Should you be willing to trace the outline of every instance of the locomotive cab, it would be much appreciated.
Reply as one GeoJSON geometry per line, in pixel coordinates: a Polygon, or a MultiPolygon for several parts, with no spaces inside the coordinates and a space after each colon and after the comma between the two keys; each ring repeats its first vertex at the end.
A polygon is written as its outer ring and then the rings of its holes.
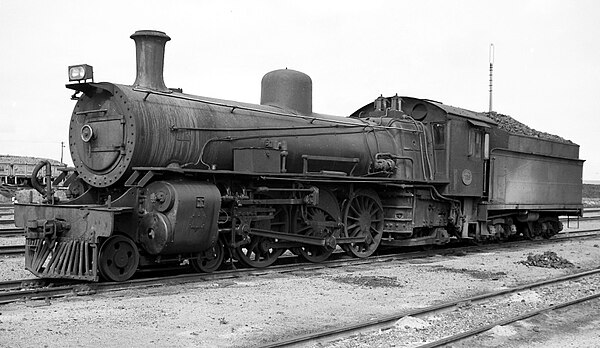
{"type": "Polygon", "coordinates": [[[410,115],[414,115],[426,124],[432,135],[434,146],[434,160],[436,164],[436,178],[447,183],[441,194],[452,196],[481,197],[486,190],[485,183],[486,162],[489,151],[489,145],[487,133],[490,128],[497,126],[496,122],[481,114],[432,101],[427,101],[403,96],[403,104],[405,109],[410,115]]]}

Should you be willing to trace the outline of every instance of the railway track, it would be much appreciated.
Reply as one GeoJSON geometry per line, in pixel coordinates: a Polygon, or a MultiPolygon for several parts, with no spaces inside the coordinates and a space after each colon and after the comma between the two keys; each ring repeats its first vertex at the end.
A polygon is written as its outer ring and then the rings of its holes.
{"type": "Polygon", "coordinates": [[[9,245],[5,246],[0,246],[0,255],[20,255],[24,254],[25,250],[25,246],[23,245],[9,245]]]}
{"type": "MultiPolygon", "coordinates": [[[[472,245],[432,251],[414,251],[372,257],[365,259],[357,259],[349,258],[343,253],[332,254],[332,259],[319,264],[304,262],[298,263],[296,257],[282,258],[282,262],[287,262],[287,264],[274,265],[264,269],[248,268],[217,271],[213,273],[204,273],[182,274],[172,276],[135,279],[119,283],[105,283],[67,282],[65,286],[65,280],[45,280],[37,278],[24,279],[0,283],[0,290],[6,290],[0,293],[0,304],[8,303],[28,299],[32,300],[94,293],[150,286],[179,284],[237,278],[248,276],[260,276],[274,274],[287,274],[295,272],[311,272],[324,269],[399,261],[429,257],[434,254],[451,255],[457,252],[464,252],[490,249],[493,245],[478,246],[472,245]]],[[[510,247],[511,242],[501,245],[501,247],[510,247]]]]}
{"type": "MultiPolygon", "coordinates": [[[[571,232],[562,232],[547,241],[551,241],[555,240],[573,238],[582,238],[594,236],[600,234],[600,229],[587,229],[583,230],[579,230],[571,232]]],[[[15,250],[11,252],[9,247],[6,247],[7,252],[3,252],[2,248],[5,248],[0,246],[0,254],[9,254],[11,255],[24,254],[25,248],[25,244],[19,245],[10,246],[15,250]]],[[[13,229],[0,230],[0,237],[6,237],[23,236],[23,229],[15,228],[13,229]]]]}
{"type": "MultiPolygon", "coordinates": [[[[490,301],[500,301],[523,291],[537,289],[547,286],[554,286],[568,283],[581,278],[590,277],[600,274],[600,269],[592,270],[569,275],[490,293],[449,302],[420,309],[404,311],[391,315],[366,321],[356,324],[304,335],[266,345],[262,348],[279,347],[292,347],[325,344],[378,330],[384,331],[393,329],[397,321],[409,317],[423,319],[431,318],[436,316],[436,330],[442,330],[441,326],[445,324],[443,320],[438,319],[449,311],[459,308],[462,317],[468,317],[474,315],[468,310],[480,308],[477,304],[490,301]]],[[[529,318],[546,311],[563,308],[584,302],[600,298],[600,291],[591,295],[578,297],[562,303],[558,303],[504,317],[488,324],[474,327],[419,346],[421,348],[438,347],[474,336],[497,326],[505,325],[529,318]]]]}
{"type": "MultiPolygon", "coordinates": [[[[31,300],[70,296],[75,295],[86,295],[95,293],[161,285],[170,285],[230,279],[251,276],[260,276],[276,274],[287,274],[297,272],[313,272],[319,270],[350,266],[367,265],[379,263],[388,263],[429,257],[435,254],[450,256],[457,253],[484,252],[499,248],[513,248],[525,242],[542,243],[559,241],[564,238],[575,238],[589,236],[596,236],[600,230],[592,230],[592,235],[589,230],[585,233],[546,240],[504,242],[503,244],[495,244],[459,246],[443,249],[423,251],[412,251],[371,257],[366,259],[353,259],[340,252],[333,255],[331,260],[317,264],[298,261],[297,257],[284,257],[280,260],[282,264],[271,266],[265,269],[247,268],[224,270],[211,273],[202,273],[182,274],[167,276],[157,276],[132,280],[118,283],[93,283],[64,280],[53,280],[35,278],[4,282],[0,282],[0,300],[0,305],[21,300],[31,300]]],[[[184,272],[185,268],[179,267],[178,272],[184,272]]]]}
{"type": "Polygon", "coordinates": [[[574,218],[576,219],[570,218],[560,218],[559,221],[564,222],[578,222],[589,221],[595,221],[600,220],[600,216],[582,216],[584,217],[574,218]]]}
{"type": "Polygon", "coordinates": [[[21,228],[7,228],[5,229],[0,229],[0,237],[8,237],[23,236],[23,229],[21,228]]]}
{"type": "Polygon", "coordinates": [[[4,304],[24,300],[44,299],[77,295],[82,295],[160,285],[171,285],[239,278],[250,276],[261,276],[273,274],[286,274],[296,272],[310,272],[322,269],[386,262],[397,261],[419,257],[426,257],[429,252],[420,251],[388,256],[383,256],[367,259],[344,259],[328,261],[319,264],[307,263],[296,263],[284,265],[278,265],[263,269],[235,269],[218,271],[213,273],[202,273],[184,274],[162,277],[152,277],[137,279],[116,283],[112,282],[94,283],[58,280],[46,280],[35,278],[0,282],[0,304],[4,304]]]}
{"type": "Polygon", "coordinates": [[[546,312],[570,307],[600,298],[600,292],[592,295],[579,297],[573,300],[563,302],[540,308],[535,310],[512,316],[499,320],[490,324],[484,325],[450,336],[444,338],[437,341],[419,346],[419,348],[429,348],[445,346],[445,345],[467,339],[478,335],[494,328],[495,327],[508,325],[518,321],[525,320],[546,312]]]}

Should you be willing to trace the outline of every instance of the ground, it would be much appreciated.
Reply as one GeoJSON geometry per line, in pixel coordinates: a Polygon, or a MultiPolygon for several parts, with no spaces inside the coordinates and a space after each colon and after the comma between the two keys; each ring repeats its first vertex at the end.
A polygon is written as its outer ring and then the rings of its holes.
{"type": "MultiPolygon", "coordinates": [[[[45,301],[29,301],[0,306],[0,346],[15,347],[45,346],[50,347],[102,346],[113,347],[133,346],[232,347],[253,347],[295,335],[387,315],[400,311],[423,307],[438,303],[515,286],[521,284],[600,266],[600,239],[567,241],[524,248],[514,248],[471,254],[457,253],[451,256],[434,255],[428,258],[402,262],[386,262],[368,266],[356,266],[269,276],[252,277],[174,286],[164,286],[45,301]],[[526,261],[529,254],[541,254],[549,250],[573,263],[575,267],[558,269],[527,266],[517,261],[526,261]]],[[[599,331],[593,326],[579,333],[589,318],[562,320],[571,324],[572,334],[576,339],[588,335],[596,339],[599,331]]],[[[485,341],[487,346],[502,346],[525,347],[538,341],[513,341],[502,339],[504,332],[500,330],[485,341]]],[[[545,331],[535,332],[523,324],[524,337],[550,338],[545,331]]],[[[549,314],[547,319],[536,319],[556,326],[560,321],[560,314],[549,314]]],[[[0,270],[12,263],[5,259],[0,265],[0,270]]],[[[399,345],[403,342],[390,342],[390,346],[399,345]]],[[[595,304],[596,318],[600,311],[595,304]]]]}

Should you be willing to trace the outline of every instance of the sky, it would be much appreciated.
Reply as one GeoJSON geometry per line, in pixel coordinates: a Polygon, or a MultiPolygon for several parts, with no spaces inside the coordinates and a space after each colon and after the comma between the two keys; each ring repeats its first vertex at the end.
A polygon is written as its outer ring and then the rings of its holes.
{"type": "MultiPolygon", "coordinates": [[[[475,111],[487,111],[489,106],[489,46],[494,44],[493,110],[508,115],[537,130],[559,135],[580,145],[580,158],[585,159],[583,180],[600,180],[600,6],[600,0],[511,0],[493,1],[477,0],[371,1],[335,0],[169,1],[62,1],[0,0],[0,154],[43,157],[61,160],[61,141],[68,147],[68,126],[75,101],[70,100],[72,91],[66,89],[68,65],[87,63],[94,67],[95,81],[131,84],[135,81],[135,45],[129,36],[137,30],[161,30],[171,37],[166,47],[164,80],[168,87],[179,88],[190,94],[259,104],[260,82],[264,73],[285,67],[307,73],[313,80],[313,112],[346,116],[380,96],[401,95],[430,99],[475,111]]],[[[64,161],[70,164],[69,149],[64,148],[64,161]]]]}

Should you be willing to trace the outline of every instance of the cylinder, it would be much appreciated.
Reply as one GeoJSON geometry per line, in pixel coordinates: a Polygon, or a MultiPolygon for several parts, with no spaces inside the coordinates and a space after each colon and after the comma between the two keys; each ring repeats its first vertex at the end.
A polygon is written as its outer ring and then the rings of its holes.
{"type": "Polygon", "coordinates": [[[143,202],[144,212],[138,226],[138,239],[146,252],[152,255],[186,253],[199,253],[212,247],[218,238],[218,217],[221,205],[221,196],[217,187],[211,183],[182,181],[156,181],[147,186],[144,193],[146,198],[143,202]]]}

